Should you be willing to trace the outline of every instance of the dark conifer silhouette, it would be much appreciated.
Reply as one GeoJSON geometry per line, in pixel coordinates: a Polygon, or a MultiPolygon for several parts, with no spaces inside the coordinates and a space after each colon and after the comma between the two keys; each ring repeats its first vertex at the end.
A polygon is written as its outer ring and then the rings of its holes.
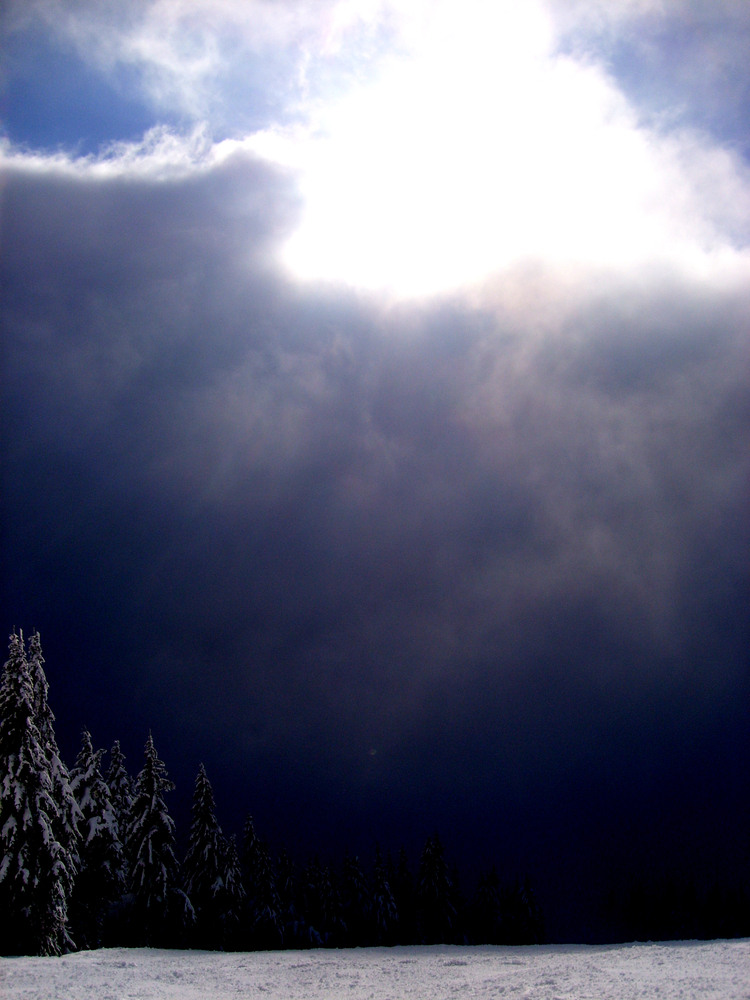
{"type": "Polygon", "coordinates": [[[262,841],[257,841],[253,869],[251,874],[252,894],[248,896],[248,903],[250,941],[253,948],[266,950],[280,948],[284,943],[284,932],[281,903],[277,887],[277,876],[274,864],[267,845],[262,841]]]}
{"type": "Polygon", "coordinates": [[[500,879],[496,867],[492,866],[490,870],[480,875],[474,899],[471,906],[470,923],[470,934],[472,942],[476,944],[499,944],[504,943],[504,925],[502,915],[502,905],[500,879]]]}
{"type": "Polygon", "coordinates": [[[316,856],[308,864],[304,872],[302,885],[306,926],[306,935],[310,945],[335,947],[340,944],[343,936],[344,926],[341,900],[328,866],[322,863],[316,856]]]}
{"type": "Polygon", "coordinates": [[[396,902],[390,882],[388,867],[382,856],[379,845],[377,845],[373,869],[372,890],[372,912],[375,943],[381,945],[393,945],[397,939],[399,916],[396,902]]]}
{"type": "Polygon", "coordinates": [[[406,850],[402,847],[396,864],[388,864],[389,880],[393,889],[398,914],[397,943],[404,945],[417,943],[417,902],[416,889],[406,850]]]}
{"type": "Polygon", "coordinates": [[[216,948],[221,944],[223,935],[222,920],[224,905],[226,842],[216,817],[213,791],[202,762],[195,780],[189,846],[183,867],[184,887],[195,911],[196,920],[193,932],[195,942],[199,947],[216,948]]]}
{"type": "Polygon", "coordinates": [[[249,896],[253,894],[252,875],[257,862],[257,853],[259,842],[256,832],[252,815],[248,814],[244,822],[240,854],[240,860],[245,889],[249,896]]]}
{"type": "Polygon", "coordinates": [[[179,866],[175,854],[175,834],[174,825],[163,796],[174,787],[167,775],[164,763],[158,758],[151,734],[149,735],[144,752],[144,767],[137,777],[128,830],[128,843],[131,856],[131,878],[135,909],[134,918],[140,943],[148,945],[173,945],[180,941],[180,935],[194,922],[194,913],[188,898],[182,889],[179,866]]]}
{"type": "Polygon", "coordinates": [[[305,939],[305,925],[301,907],[300,892],[296,868],[288,854],[282,850],[277,862],[277,887],[284,947],[295,947],[308,943],[305,939]]]}
{"type": "Polygon", "coordinates": [[[245,822],[243,833],[242,866],[246,893],[245,908],[245,926],[247,947],[266,950],[282,947],[285,942],[285,926],[284,911],[278,889],[276,868],[267,845],[257,836],[252,817],[248,815],[245,822]]]}
{"type": "Polygon", "coordinates": [[[518,880],[502,893],[503,925],[503,943],[514,945],[540,943],[544,941],[544,927],[541,912],[527,875],[522,881],[518,880]]]}
{"type": "Polygon", "coordinates": [[[222,873],[223,884],[220,901],[221,946],[229,951],[241,947],[240,928],[246,895],[243,885],[241,867],[235,836],[233,834],[226,843],[226,850],[223,858],[222,873]]]}
{"type": "Polygon", "coordinates": [[[375,936],[373,924],[373,908],[371,892],[358,858],[346,852],[344,856],[342,869],[340,894],[342,913],[342,924],[341,943],[345,946],[360,946],[374,943],[375,936]]]}
{"type": "Polygon", "coordinates": [[[418,876],[417,889],[420,937],[423,942],[429,944],[454,942],[457,932],[457,915],[454,886],[450,877],[443,846],[438,835],[427,838],[421,857],[418,876]]]}

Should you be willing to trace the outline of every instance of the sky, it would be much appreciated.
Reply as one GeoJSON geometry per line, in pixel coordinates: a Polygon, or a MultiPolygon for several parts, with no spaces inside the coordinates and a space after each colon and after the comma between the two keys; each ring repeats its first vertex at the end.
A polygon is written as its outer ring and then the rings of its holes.
{"type": "Polygon", "coordinates": [[[227,833],[252,812],[259,832],[296,854],[420,846],[435,829],[464,869],[491,861],[510,877],[530,871],[557,938],[596,938],[605,894],[640,878],[749,879],[750,627],[750,7],[742,0],[411,0],[147,0],[127,5],[96,0],[7,0],[0,13],[0,315],[2,346],[2,600],[5,627],[41,632],[60,744],[72,764],[84,724],[99,747],[119,739],[135,773],[149,729],[177,787],[171,806],[184,833],[197,766],[204,761],[227,833]]]}

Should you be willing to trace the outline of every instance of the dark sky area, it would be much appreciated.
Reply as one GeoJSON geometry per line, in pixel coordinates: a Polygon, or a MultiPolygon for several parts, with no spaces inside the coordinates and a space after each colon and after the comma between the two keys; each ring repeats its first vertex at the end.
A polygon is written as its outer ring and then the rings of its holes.
{"type": "Polygon", "coordinates": [[[72,764],[84,724],[99,747],[120,739],[134,773],[149,729],[177,787],[171,804],[184,834],[197,764],[205,762],[226,832],[238,831],[250,811],[260,832],[298,855],[405,846],[414,854],[435,828],[465,871],[492,860],[509,876],[531,871],[553,936],[596,937],[606,890],[655,873],[700,880],[748,878],[750,813],[750,151],[750,7],[731,0],[655,3],[538,0],[521,19],[514,4],[451,4],[153,1],[135,5],[10,0],[1,12],[0,317],[2,344],[2,601],[5,628],[40,629],[60,744],[72,764]],[[301,232],[313,258],[284,256],[301,232]],[[420,85],[440,63],[440,95],[420,85]]]}

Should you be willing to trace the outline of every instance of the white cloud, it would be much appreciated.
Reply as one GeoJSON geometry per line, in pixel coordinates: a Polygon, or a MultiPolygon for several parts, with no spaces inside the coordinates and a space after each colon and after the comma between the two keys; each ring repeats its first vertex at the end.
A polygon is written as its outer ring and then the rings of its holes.
{"type": "Polygon", "coordinates": [[[322,4],[301,0],[153,0],[136,8],[103,4],[68,6],[63,16],[55,3],[35,5],[87,58],[102,67],[136,66],[153,101],[198,123],[184,138],[161,126],[151,130],[140,143],[115,145],[94,158],[38,161],[101,175],[119,172],[163,177],[210,167],[240,146],[296,170],[305,207],[300,227],[286,248],[285,263],[299,277],[336,281],[408,295],[435,293],[479,282],[499,271],[534,261],[561,269],[675,267],[698,275],[747,269],[749,265],[750,171],[739,157],[692,130],[666,134],[644,126],[612,77],[590,54],[564,55],[557,49],[561,31],[607,28],[673,13],[682,0],[625,0],[605,5],[593,0],[565,6],[551,0],[452,3],[448,0],[326,0],[322,4]],[[279,83],[273,61],[283,61],[284,101],[298,125],[280,122],[254,135],[242,129],[248,93],[227,83],[243,77],[271,93],[279,83]],[[235,140],[212,143],[209,136],[219,104],[222,118],[236,114],[235,140]]]}
{"type": "Polygon", "coordinates": [[[739,158],[690,132],[665,136],[643,126],[610,76],[596,63],[555,53],[553,23],[542,4],[476,4],[433,4],[431,18],[420,21],[409,51],[393,57],[374,79],[319,110],[314,129],[305,139],[292,138],[281,157],[298,166],[307,209],[301,227],[287,249],[291,269],[306,278],[343,279],[360,286],[394,290],[399,294],[430,293],[476,281],[519,261],[534,260],[570,267],[635,268],[659,263],[699,272],[735,263],[740,249],[747,247],[750,176],[739,158]]]}
{"type": "Polygon", "coordinates": [[[230,140],[213,144],[206,127],[198,126],[186,134],[180,134],[164,126],[157,126],[149,130],[140,141],[113,143],[96,155],[78,156],[62,151],[50,154],[15,149],[7,141],[0,143],[0,167],[18,169],[26,172],[76,176],[100,180],[115,177],[154,180],[174,179],[210,169],[224,160],[243,144],[230,140]]]}
{"type": "Polygon", "coordinates": [[[65,44],[74,46],[81,59],[117,79],[118,70],[125,68],[136,71],[135,81],[158,110],[182,115],[191,120],[225,118],[227,101],[253,101],[252,85],[265,74],[268,86],[279,88],[280,78],[273,67],[283,65],[289,101],[304,82],[305,68],[311,56],[335,57],[348,33],[379,22],[377,0],[156,0],[124,5],[103,0],[85,0],[74,5],[61,5],[53,0],[30,0],[25,5],[14,0],[6,19],[13,30],[43,24],[65,44]]]}

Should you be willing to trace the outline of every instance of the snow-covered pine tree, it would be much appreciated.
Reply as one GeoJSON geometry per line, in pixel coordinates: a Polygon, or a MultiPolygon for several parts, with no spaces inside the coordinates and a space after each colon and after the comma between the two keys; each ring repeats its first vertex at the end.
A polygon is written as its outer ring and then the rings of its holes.
{"type": "Polygon", "coordinates": [[[59,809],[55,832],[58,840],[72,859],[74,877],[79,863],[79,847],[80,839],[78,826],[81,816],[76,799],[71,789],[69,772],[60,754],[54,730],[55,717],[50,708],[48,698],[49,687],[44,668],[44,662],[39,631],[35,631],[28,643],[28,662],[34,693],[36,722],[45,752],[49,761],[54,797],[59,809]]]}
{"type": "Polygon", "coordinates": [[[114,741],[110,754],[110,762],[106,777],[106,782],[109,789],[110,798],[117,822],[120,839],[123,848],[122,857],[122,874],[127,885],[129,876],[127,834],[133,801],[133,781],[125,765],[125,757],[121,749],[119,740],[114,741]]]}
{"type": "Polygon", "coordinates": [[[197,916],[192,938],[200,948],[217,948],[221,943],[220,918],[224,903],[224,867],[227,845],[215,813],[215,802],[212,788],[204,767],[201,762],[195,781],[192,809],[192,821],[187,854],[183,866],[184,887],[197,916]]]}
{"type": "Polygon", "coordinates": [[[181,935],[194,920],[194,911],[188,898],[182,889],[179,866],[175,853],[175,827],[164,800],[164,795],[175,787],[168,778],[164,763],[158,757],[150,732],[144,751],[144,765],[136,780],[128,833],[128,843],[131,859],[131,881],[134,898],[136,925],[143,945],[173,945],[179,943],[181,935]]]}
{"type": "Polygon", "coordinates": [[[123,853],[117,817],[111,799],[109,787],[101,772],[101,762],[104,750],[94,750],[90,733],[84,728],[80,752],[71,775],[70,783],[82,816],[79,826],[81,837],[79,871],[73,891],[71,911],[75,939],[79,948],[96,948],[102,945],[104,924],[108,912],[124,893],[123,853]]]}
{"type": "Polygon", "coordinates": [[[9,652],[0,687],[0,952],[11,953],[60,954],[72,945],[68,930],[68,906],[75,873],[75,863],[67,844],[58,838],[63,825],[60,804],[56,800],[52,766],[37,721],[38,706],[46,706],[47,687],[41,663],[37,660],[33,676],[26,656],[22,632],[10,636],[9,652]]]}

